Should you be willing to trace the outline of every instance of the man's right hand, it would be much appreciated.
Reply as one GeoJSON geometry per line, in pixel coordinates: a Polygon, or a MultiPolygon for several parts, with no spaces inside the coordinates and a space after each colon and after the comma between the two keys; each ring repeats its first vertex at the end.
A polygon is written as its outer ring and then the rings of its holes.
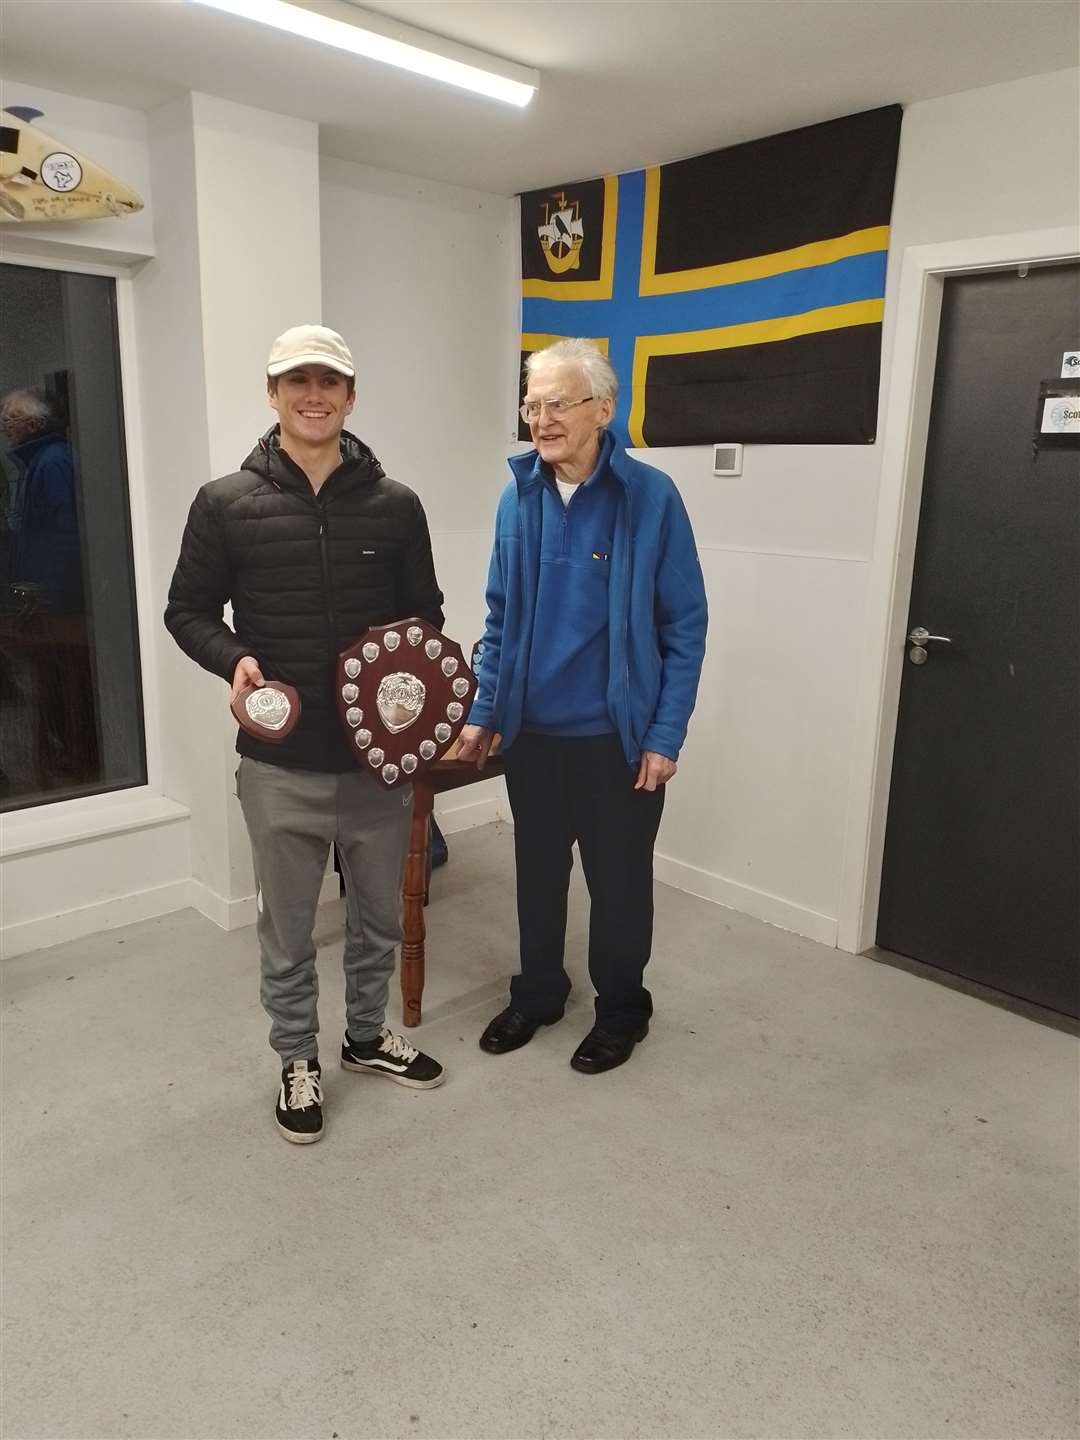
{"type": "Polygon", "coordinates": [[[467,763],[474,762],[478,770],[483,770],[494,735],[492,730],[476,725],[465,725],[461,731],[459,748],[456,757],[459,761],[467,763]]]}
{"type": "Polygon", "coordinates": [[[257,660],[251,656],[244,656],[237,662],[232,681],[230,697],[230,705],[234,702],[242,689],[249,685],[262,687],[265,682],[257,660]]]}

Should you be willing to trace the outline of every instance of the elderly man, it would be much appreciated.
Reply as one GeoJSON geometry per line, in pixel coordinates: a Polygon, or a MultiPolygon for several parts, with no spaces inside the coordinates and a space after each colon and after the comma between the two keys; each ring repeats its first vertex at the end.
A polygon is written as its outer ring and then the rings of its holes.
{"type": "Polygon", "coordinates": [[[411,789],[381,789],[359,770],[336,717],[335,656],[370,626],[415,614],[441,629],[443,616],[425,515],[416,494],[387,477],[370,449],[342,428],[355,402],[355,372],[351,353],[340,335],[322,326],[299,326],[277,337],[268,360],[266,386],[278,423],[256,445],[239,472],[202,487],[192,505],[164,620],[182,650],[205,668],[231,683],[233,699],[246,685],[262,686],[265,677],[295,685],[301,697],[300,723],[284,741],[271,745],[240,731],[237,789],[251,840],[256,880],[262,1002],[271,1020],[270,1041],[282,1064],[275,1119],[285,1139],[299,1144],[319,1140],[323,1126],[313,925],[330,846],[336,844],[348,895],[344,954],[346,1023],[340,1063],[347,1070],[379,1074],[410,1088],[429,1089],[443,1081],[442,1066],[387,1029],[383,1022],[400,930],[400,895],[411,813],[411,789]],[[223,605],[231,599],[235,630],[223,623],[223,605]]]}
{"type": "Polygon", "coordinates": [[[50,403],[40,391],[34,389],[10,391],[0,406],[0,426],[11,447],[10,454],[17,471],[10,511],[10,553],[7,564],[8,577],[13,584],[31,587],[42,609],[68,613],[82,610],[83,592],[76,481],[71,449],[50,403]]]}
{"type": "Polygon", "coordinates": [[[477,695],[462,737],[461,758],[483,765],[495,731],[502,737],[508,791],[514,818],[521,970],[511,983],[509,1005],[490,1022],[480,1039],[481,1049],[499,1055],[528,1044],[539,1026],[560,1020],[571,986],[563,962],[572,845],[577,841],[590,896],[589,971],[596,992],[595,1023],[569,1062],[579,1072],[595,1074],[623,1064],[648,1031],[653,1002],[642,981],[652,939],[652,855],[665,798],[694,705],[704,651],[707,611],[703,581],[688,516],[670,477],[629,457],[605,430],[614,413],[618,382],[610,362],[590,340],[564,340],[530,356],[523,412],[536,449],[509,461],[513,476],[499,503],[487,591],[488,609],[477,695]]]}

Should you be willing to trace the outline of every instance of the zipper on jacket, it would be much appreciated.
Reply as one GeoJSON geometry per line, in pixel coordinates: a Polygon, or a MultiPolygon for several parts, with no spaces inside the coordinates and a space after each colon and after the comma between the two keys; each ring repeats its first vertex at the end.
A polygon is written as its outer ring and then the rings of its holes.
{"type": "Polygon", "coordinates": [[[321,570],[327,621],[335,658],[339,648],[336,623],[336,617],[333,605],[333,593],[327,537],[327,516],[324,506],[316,499],[316,506],[319,516],[319,537],[321,570]]]}

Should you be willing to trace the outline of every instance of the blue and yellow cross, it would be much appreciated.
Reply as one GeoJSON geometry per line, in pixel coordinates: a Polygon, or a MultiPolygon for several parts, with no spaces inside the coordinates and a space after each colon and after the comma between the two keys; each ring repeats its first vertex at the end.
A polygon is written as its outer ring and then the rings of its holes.
{"type": "Polygon", "coordinates": [[[651,357],[720,350],[781,340],[882,321],[888,226],[873,227],[786,250],[710,266],[658,274],[655,269],[662,167],[605,177],[600,278],[591,281],[523,280],[522,349],[531,352],[567,336],[593,337],[611,358],[622,386],[612,429],[620,444],[644,447],[646,379],[651,357]]]}

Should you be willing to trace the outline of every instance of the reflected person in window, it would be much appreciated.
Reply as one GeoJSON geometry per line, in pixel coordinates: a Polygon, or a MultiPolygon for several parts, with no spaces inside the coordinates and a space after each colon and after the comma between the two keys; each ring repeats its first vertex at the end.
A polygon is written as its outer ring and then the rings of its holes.
{"type": "Polygon", "coordinates": [[[58,416],[42,392],[28,388],[9,392],[0,403],[0,422],[16,470],[11,498],[8,575],[10,585],[30,608],[69,614],[82,609],[82,573],[74,464],[71,449],[58,416]]]}

